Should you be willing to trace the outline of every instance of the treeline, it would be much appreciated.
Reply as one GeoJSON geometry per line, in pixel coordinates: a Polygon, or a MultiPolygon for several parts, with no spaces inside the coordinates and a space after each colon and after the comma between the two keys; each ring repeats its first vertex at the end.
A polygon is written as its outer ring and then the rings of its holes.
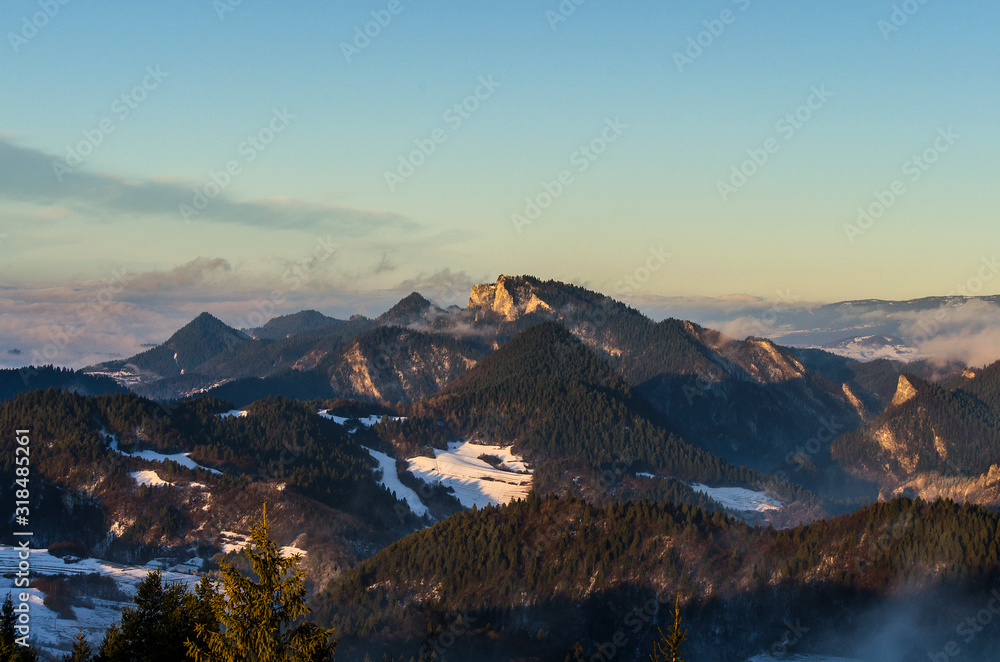
{"type": "Polygon", "coordinates": [[[0,369],[0,400],[7,400],[33,389],[42,389],[55,388],[79,393],[83,395],[97,395],[107,393],[124,393],[128,391],[112,379],[102,375],[91,375],[70,369],[46,365],[44,366],[30,366],[14,369],[0,369]]]}

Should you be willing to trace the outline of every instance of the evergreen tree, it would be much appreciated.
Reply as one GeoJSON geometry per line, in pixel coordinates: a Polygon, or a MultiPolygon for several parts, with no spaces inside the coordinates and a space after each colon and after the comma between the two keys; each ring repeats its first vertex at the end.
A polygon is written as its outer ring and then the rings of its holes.
{"type": "Polygon", "coordinates": [[[200,625],[196,632],[206,645],[192,640],[187,641],[188,654],[197,662],[326,662],[332,660],[336,644],[331,639],[333,631],[321,628],[309,621],[291,625],[309,613],[305,600],[304,575],[298,567],[300,555],[284,557],[270,536],[265,510],[261,519],[251,524],[251,543],[243,549],[249,559],[257,581],[243,575],[229,564],[221,563],[222,589],[208,594],[214,617],[222,625],[218,633],[200,625]]]}
{"type": "Polygon", "coordinates": [[[212,615],[201,603],[201,599],[179,584],[164,584],[160,571],[149,572],[139,585],[134,599],[135,606],[123,609],[120,623],[112,625],[106,633],[97,657],[98,662],[175,662],[187,658],[185,641],[196,635],[196,627],[212,630],[216,628],[212,615]]]}
{"type": "Polygon", "coordinates": [[[687,631],[681,629],[682,619],[680,612],[678,595],[675,600],[674,619],[669,635],[665,634],[659,629],[661,640],[654,644],[654,653],[650,656],[651,662],[683,662],[684,658],[680,647],[687,639],[687,631]]]}
{"type": "Polygon", "coordinates": [[[71,653],[66,655],[62,659],[63,662],[89,662],[93,659],[91,647],[81,631],[77,635],[74,641],[74,645],[71,653]]]}
{"type": "Polygon", "coordinates": [[[36,650],[30,647],[21,646],[16,643],[17,634],[15,628],[17,616],[14,611],[13,601],[9,592],[0,611],[0,662],[37,662],[38,658],[36,650]]]}
{"type": "Polygon", "coordinates": [[[0,611],[0,662],[6,662],[12,659],[15,652],[15,629],[16,615],[15,615],[11,596],[9,592],[0,611]]]}

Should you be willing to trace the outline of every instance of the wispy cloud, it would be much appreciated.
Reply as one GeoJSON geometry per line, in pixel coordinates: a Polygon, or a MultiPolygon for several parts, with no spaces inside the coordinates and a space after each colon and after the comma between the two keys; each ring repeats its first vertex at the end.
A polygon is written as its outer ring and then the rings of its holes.
{"type": "MultiPolygon", "coordinates": [[[[136,181],[110,174],[95,173],[79,169],[57,176],[54,164],[63,163],[62,157],[16,144],[8,137],[0,137],[0,198],[49,207],[66,208],[91,219],[110,221],[130,220],[143,217],[164,217],[182,220],[181,205],[191,205],[194,191],[200,183],[161,180],[136,181]]],[[[287,198],[274,198],[252,201],[239,201],[222,192],[197,213],[197,220],[255,227],[320,230],[351,237],[363,236],[378,231],[415,229],[417,225],[397,213],[318,204],[287,198]]]]}

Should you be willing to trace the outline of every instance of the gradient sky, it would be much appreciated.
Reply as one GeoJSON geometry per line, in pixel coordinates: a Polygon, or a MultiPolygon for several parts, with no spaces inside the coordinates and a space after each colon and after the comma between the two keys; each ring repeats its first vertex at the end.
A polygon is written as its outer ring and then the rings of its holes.
{"type": "MultiPolygon", "coordinates": [[[[552,23],[560,2],[477,2],[400,0],[401,11],[349,60],[341,51],[389,0],[342,3],[245,1],[222,14],[211,0],[69,2],[35,32],[22,30],[46,1],[9,0],[0,10],[0,280],[19,302],[83,291],[111,278],[116,268],[144,275],[129,304],[141,308],[181,301],[184,314],[212,305],[232,322],[250,301],[282,288],[280,313],[308,306],[336,314],[414,287],[446,303],[465,303],[451,291],[507,273],[573,281],[624,299],[744,294],[772,299],[779,290],[813,301],[941,295],[966,282],[1000,244],[998,172],[1000,77],[1000,5],[928,1],[891,34],[883,29],[899,2],[866,0],[583,3],[564,22],[552,23]],[[185,220],[177,208],[234,159],[242,170],[204,212],[185,220]],[[518,233],[511,218],[566,168],[574,180],[537,220],[518,233]],[[115,127],[73,172],[58,180],[50,166],[104,119],[115,127]],[[850,243],[843,228],[898,179],[906,190],[877,222],[850,243]],[[384,175],[437,129],[448,139],[393,192],[384,175]],[[725,202],[717,184],[771,138],[779,149],[725,202]],[[903,166],[949,128],[959,137],[915,183],[903,166]],[[627,127],[583,173],[572,158],[615,118],[627,127]],[[240,145],[269,124],[276,109],[295,116],[250,163],[240,145]],[[833,93],[790,138],[776,123],[807,101],[815,87],[833,93]],[[727,10],[731,23],[680,71],[674,58],[727,10]],[[491,77],[499,85],[458,128],[444,115],[491,77]],[[332,258],[310,266],[308,284],[294,286],[288,272],[312,253],[320,240],[338,244],[332,258]],[[148,67],[167,73],[124,118],[115,101],[144,81],[148,67]],[[667,263],[625,293],[622,279],[642,272],[652,249],[671,253],[667,263]]],[[[999,278],[975,293],[1000,293],[999,278]]]]}

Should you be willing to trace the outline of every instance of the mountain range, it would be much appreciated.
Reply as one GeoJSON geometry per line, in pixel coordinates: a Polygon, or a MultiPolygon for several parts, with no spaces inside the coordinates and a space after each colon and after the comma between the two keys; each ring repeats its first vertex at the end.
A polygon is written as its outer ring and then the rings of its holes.
{"type": "MultiPolygon", "coordinates": [[[[303,551],[316,613],[343,632],[347,659],[414,653],[460,623],[459,659],[488,645],[499,660],[523,650],[523,659],[590,659],[619,622],[637,626],[623,659],[639,659],[663,616],[634,611],[658,596],[678,594],[697,633],[691,650],[703,658],[754,654],[782,633],[784,620],[832,606],[836,615],[824,633],[800,652],[828,648],[836,627],[878,633],[861,622],[898,601],[900,587],[957,596],[955,605],[972,604],[975,581],[994,581],[1000,529],[994,511],[1000,504],[1000,363],[980,367],[883,358],[861,361],[819,348],[790,348],[757,336],[738,340],[692,322],[670,318],[657,322],[621,302],[574,285],[523,276],[473,286],[466,306],[443,308],[414,292],[377,318],[334,319],[314,310],[278,317],[255,329],[235,329],[204,312],[160,344],[132,357],[75,371],[36,367],[0,373],[0,424],[13,428],[34,420],[37,542],[119,562],[211,571],[245,534],[248,520],[267,502],[280,546],[303,551]],[[738,624],[762,611],[774,614],[774,623],[743,637],[738,624]]],[[[943,632],[949,618],[936,613],[932,632],[943,632]]],[[[856,647],[840,641],[838,652],[856,656],[856,647]]]]}

